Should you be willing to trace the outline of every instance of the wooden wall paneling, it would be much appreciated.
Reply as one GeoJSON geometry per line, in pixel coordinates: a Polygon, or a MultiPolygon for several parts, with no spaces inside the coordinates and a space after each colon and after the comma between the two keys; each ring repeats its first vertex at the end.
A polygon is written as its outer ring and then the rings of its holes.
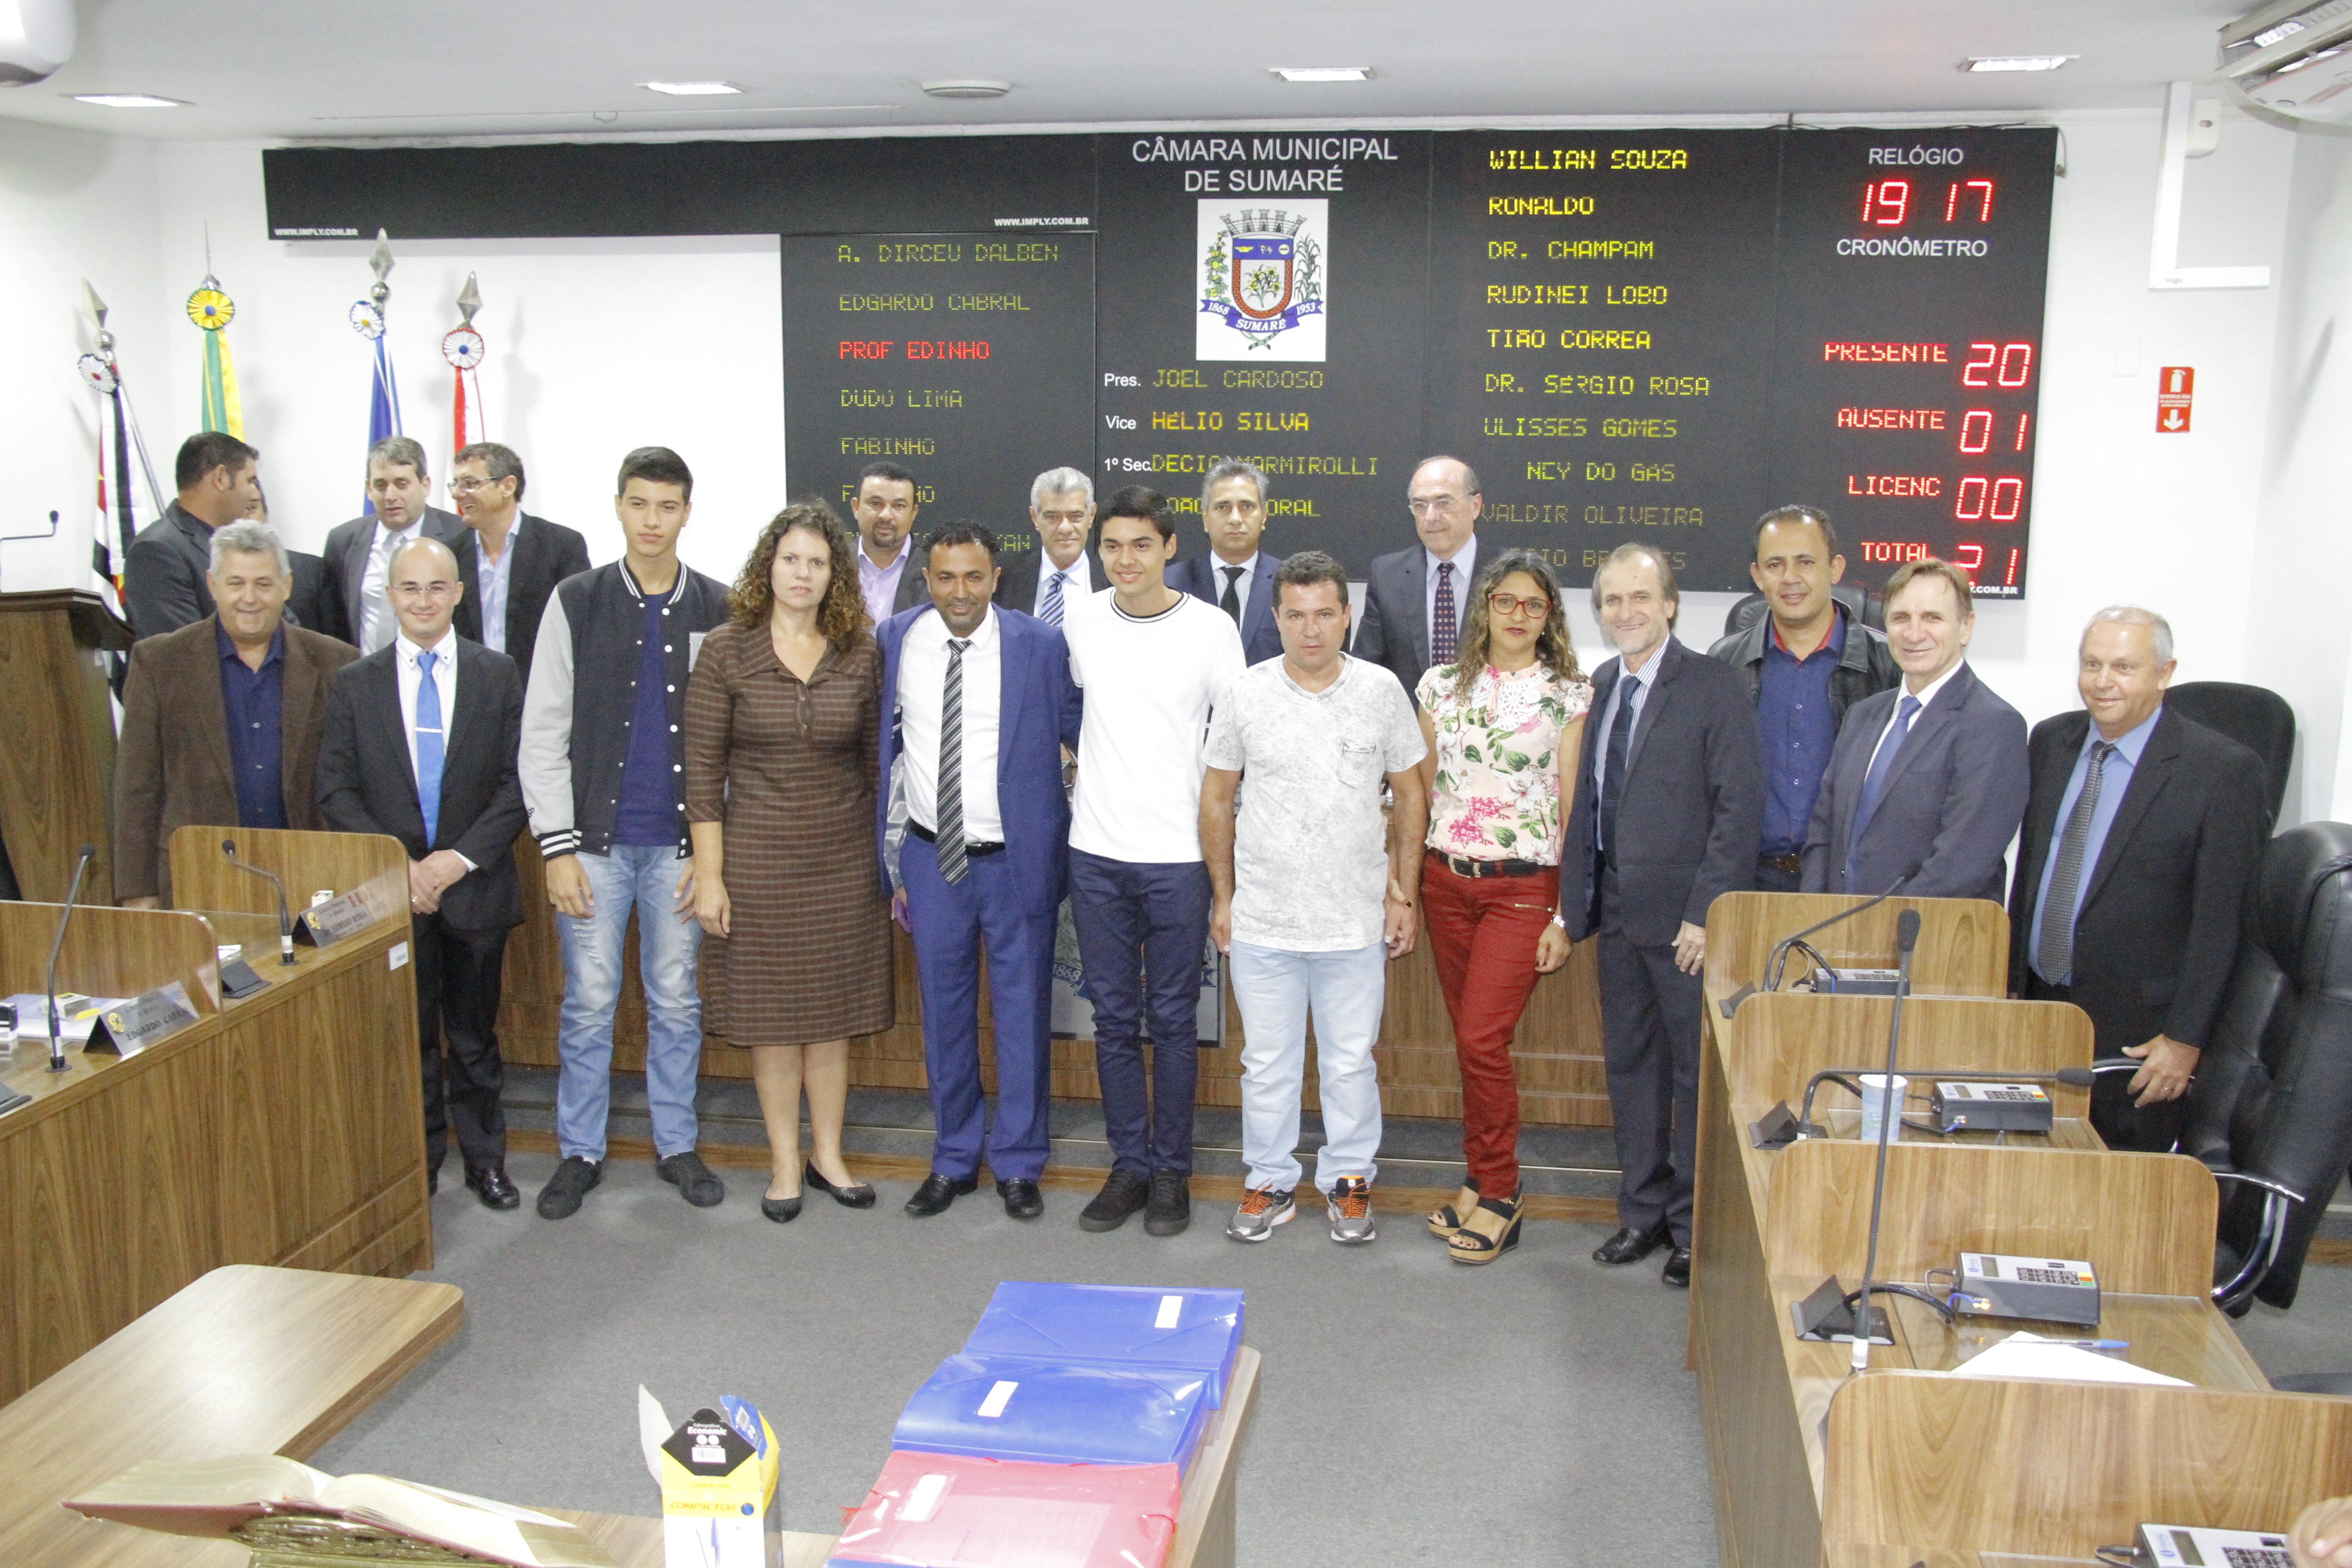
{"type": "MultiPolygon", "coordinates": [[[[1889,1147],[1878,1258],[1881,1278],[1917,1280],[1927,1268],[1951,1268],[1962,1249],[2089,1260],[2106,1292],[2199,1298],[2210,1290],[2217,1202],[2214,1179],[2202,1164],[2188,1156],[1958,1146],[1931,1147],[1904,1142],[1889,1147]]],[[[1814,1279],[1834,1273],[1852,1282],[1864,1268],[1876,1146],[1856,1142],[1807,1140],[1774,1156],[1764,1229],[1772,1273],[1814,1279]]]]}
{"type": "MultiPolygon", "coordinates": [[[[1798,1110],[1807,1081],[1818,1071],[1840,1068],[1883,1068],[1894,999],[1783,994],[1754,996],[1741,1007],[1725,1053],[1734,1105],[1760,1110],[1779,1100],[1798,1110]]],[[[2047,1072],[2088,1065],[2093,1058],[2093,1030],[2086,1014],[2072,1004],[1921,996],[1907,1000],[1897,1060],[1901,1071],[1914,1075],[1913,1092],[1925,1095],[1916,1069],[2047,1072]]],[[[2088,1115],[2089,1090],[2049,1084],[2056,1115],[2081,1119],[2088,1115]]],[[[1825,1084],[1816,1100],[1816,1109],[1859,1104],[1847,1090],[1825,1084]]]]}
{"type": "Polygon", "coordinates": [[[60,590],[0,595],[0,687],[13,693],[7,745],[0,748],[0,830],[25,899],[60,902],[66,895],[80,845],[89,843],[97,852],[79,898],[102,907],[113,903],[111,867],[115,736],[105,648],[129,646],[129,629],[89,591],[60,590]]]}
{"type": "MultiPolygon", "coordinates": [[[[1914,988],[1922,994],[2006,996],[2010,939],[2008,916],[2001,906],[1989,900],[1896,898],[1832,927],[1809,942],[1839,967],[1895,967],[1895,927],[1902,910],[1917,910],[1923,924],[1913,963],[1914,988]]],[[[1744,985],[1760,982],[1765,958],[1779,941],[1862,902],[1846,895],[1738,892],[1722,895],[1710,906],[1704,982],[1711,1007],[1744,985]]],[[[1787,978],[1793,983],[1809,968],[1801,954],[1790,960],[1787,978]]]]}
{"type": "Polygon", "coordinates": [[[2282,1531],[2311,1500],[2352,1490],[2352,1401],[2319,1396],[2172,1387],[1947,1378],[1925,1373],[1886,1371],[1849,1381],[1832,1402],[1823,1509],[1825,1532],[1832,1541],[1885,1544],[1926,1541],[1962,1549],[2086,1556],[2095,1545],[2129,1542],[2141,1521],[2282,1531]]]}

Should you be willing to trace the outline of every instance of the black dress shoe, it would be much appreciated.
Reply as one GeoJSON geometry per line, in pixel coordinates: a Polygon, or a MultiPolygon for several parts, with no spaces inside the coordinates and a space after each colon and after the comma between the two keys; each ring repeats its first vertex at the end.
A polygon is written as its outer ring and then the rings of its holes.
{"type": "Polygon", "coordinates": [[[978,1177],[950,1178],[933,1171],[928,1175],[904,1206],[908,1215],[919,1217],[934,1215],[946,1211],[957,1197],[973,1193],[978,1189],[978,1177]]]}
{"type": "Polygon", "coordinates": [[[1687,1289],[1690,1283],[1691,1268],[1691,1250],[1686,1247],[1678,1247],[1672,1249],[1662,1274],[1662,1282],[1668,1287],[1687,1289]]]}
{"type": "Polygon", "coordinates": [[[800,1194],[788,1198],[773,1198],[763,1194],[760,1201],[760,1211],[765,1218],[779,1224],[789,1223],[802,1212],[803,1197],[800,1194]]]}
{"type": "Polygon", "coordinates": [[[1667,1240],[1667,1229],[1662,1225],[1640,1233],[1629,1227],[1622,1227],[1592,1253],[1595,1262],[1612,1266],[1625,1265],[1641,1260],[1667,1240]]]}
{"type": "Polygon", "coordinates": [[[1011,1217],[1023,1220],[1033,1219],[1041,1215],[1044,1208],[1040,1189],[1036,1182],[1020,1177],[997,1180],[996,1190],[1003,1201],[1006,1213],[1011,1217]]]}
{"type": "Polygon", "coordinates": [[[519,1189],[507,1174],[500,1162],[467,1168],[465,1184],[477,1194],[484,1206],[496,1210],[509,1211],[519,1207],[520,1199],[519,1189]]]}
{"type": "Polygon", "coordinates": [[[828,1181],[810,1162],[804,1165],[803,1184],[829,1194],[842,1205],[856,1208],[870,1208],[877,1201],[875,1190],[868,1183],[837,1185],[828,1181]]]}

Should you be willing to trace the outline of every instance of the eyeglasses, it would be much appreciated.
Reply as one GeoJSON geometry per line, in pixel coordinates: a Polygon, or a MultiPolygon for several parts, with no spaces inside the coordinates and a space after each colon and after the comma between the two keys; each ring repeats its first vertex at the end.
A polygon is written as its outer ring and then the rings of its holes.
{"type": "Polygon", "coordinates": [[[450,488],[453,494],[461,495],[471,494],[484,488],[493,485],[499,481],[485,478],[461,477],[451,481],[450,488]]]}
{"type": "Polygon", "coordinates": [[[404,600],[444,599],[453,595],[458,591],[459,584],[444,580],[436,580],[429,583],[402,583],[394,584],[390,590],[392,595],[404,600]]]}
{"type": "Polygon", "coordinates": [[[1409,509],[1415,516],[1423,516],[1450,511],[1462,504],[1466,498],[1462,496],[1443,495],[1433,498],[1411,498],[1408,502],[1409,509]]]}
{"type": "Polygon", "coordinates": [[[1548,618],[1551,601],[1539,595],[1523,597],[1506,593],[1495,593],[1488,595],[1488,604],[1492,611],[1498,616],[1509,617],[1523,612],[1530,618],[1543,620],[1548,618]]]}

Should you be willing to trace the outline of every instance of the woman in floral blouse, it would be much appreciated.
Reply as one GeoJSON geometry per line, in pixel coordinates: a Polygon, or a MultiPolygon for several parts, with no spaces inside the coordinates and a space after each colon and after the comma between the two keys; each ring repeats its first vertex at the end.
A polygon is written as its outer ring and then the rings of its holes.
{"type": "Polygon", "coordinates": [[[1576,666],[1557,577],[1538,552],[1511,550],[1486,567],[1474,588],[1455,663],[1429,668],[1415,691],[1429,755],[1422,765],[1429,794],[1429,826],[1422,887],[1424,925],[1455,1035],[1462,1089],[1466,1183],[1455,1198],[1429,1215],[1430,1231],[1446,1238],[1454,1262],[1488,1263],[1517,1244],[1523,1203],[1516,1152],[1520,1115],[1510,1047],[1521,1013],[1538,974],[1557,970],[1567,959],[1570,941],[1554,921],[1567,792],[1562,780],[1573,780],[1591,689],[1576,666]]]}

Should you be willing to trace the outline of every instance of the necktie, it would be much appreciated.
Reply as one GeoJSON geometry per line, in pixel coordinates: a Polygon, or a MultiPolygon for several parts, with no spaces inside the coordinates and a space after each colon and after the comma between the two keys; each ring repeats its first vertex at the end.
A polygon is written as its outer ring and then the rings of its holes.
{"type": "Polygon", "coordinates": [[[415,702],[415,742],[418,801],[425,829],[425,842],[430,848],[436,838],[445,751],[445,740],[441,700],[434,673],[437,655],[430,650],[419,654],[419,682],[415,702]]]}
{"type": "Polygon", "coordinates": [[[1219,603],[1221,608],[1232,617],[1238,626],[1242,616],[1242,605],[1237,588],[1238,578],[1248,569],[1244,566],[1225,565],[1221,568],[1227,579],[1219,603]]]}
{"type": "Polygon", "coordinates": [[[1049,625],[1061,625],[1064,615],[1064,597],[1067,571],[1055,573],[1049,581],[1040,617],[1049,625]]]}
{"type": "Polygon", "coordinates": [[[2111,743],[2100,740],[2093,744],[2084,783],[2065,825],[2042,912],[2042,929],[2035,962],[2042,977],[2053,984],[2065,984],[2071,974],[2073,941],[2080,887],[2091,827],[2102,790],[2104,763],[2117,749],[2111,743]]]}
{"type": "Polygon", "coordinates": [[[961,784],[962,660],[971,640],[949,639],[950,660],[945,677],[938,760],[936,848],[941,877],[950,884],[961,881],[968,868],[961,784]]]}
{"type": "Polygon", "coordinates": [[[1850,863],[1853,847],[1874,811],[1895,763],[1902,749],[1910,728],[1922,705],[1907,692],[1901,697],[1894,725],[1882,740],[1866,773],[1862,794],[1850,832],[1849,858],[1850,863]]]}
{"type": "Polygon", "coordinates": [[[1621,674],[1616,687],[1617,707],[1607,739],[1597,816],[1601,846],[1605,853],[1613,847],[1618,807],[1627,768],[1631,736],[1634,722],[1636,697],[1641,689],[1630,674],[1621,674]]]}
{"type": "Polygon", "coordinates": [[[1433,665],[1444,665],[1453,662],[1458,639],[1457,611],[1452,581],[1454,571],[1451,561],[1439,563],[1431,636],[1431,660],[1433,665]]]}

